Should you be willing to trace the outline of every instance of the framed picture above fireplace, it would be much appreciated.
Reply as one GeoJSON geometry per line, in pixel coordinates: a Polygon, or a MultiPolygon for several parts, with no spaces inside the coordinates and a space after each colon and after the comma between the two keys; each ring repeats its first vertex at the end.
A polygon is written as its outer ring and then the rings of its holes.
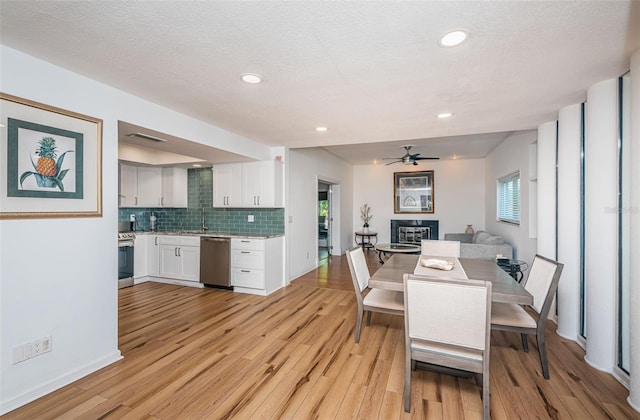
{"type": "Polygon", "coordinates": [[[394,213],[434,213],[434,170],[429,171],[413,172],[394,172],[394,213]]]}

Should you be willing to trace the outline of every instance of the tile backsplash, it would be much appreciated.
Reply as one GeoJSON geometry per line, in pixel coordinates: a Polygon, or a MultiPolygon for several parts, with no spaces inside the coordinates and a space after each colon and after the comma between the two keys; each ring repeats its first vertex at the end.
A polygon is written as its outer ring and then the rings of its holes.
{"type": "Polygon", "coordinates": [[[202,225],[202,209],[204,208],[206,225],[211,232],[268,234],[284,234],[284,208],[264,208],[258,209],[236,208],[212,208],[213,198],[213,183],[212,172],[210,168],[188,169],[188,208],[119,208],[119,221],[129,221],[130,214],[136,217],[135,230],[150,231],[150,220],[151,212],[155,213],[157,219],[156,226],[158,231],[179,230],[199,230],[202,225]],[[248,222],[248,215],[254,215],[254,222],[248,222]]]}

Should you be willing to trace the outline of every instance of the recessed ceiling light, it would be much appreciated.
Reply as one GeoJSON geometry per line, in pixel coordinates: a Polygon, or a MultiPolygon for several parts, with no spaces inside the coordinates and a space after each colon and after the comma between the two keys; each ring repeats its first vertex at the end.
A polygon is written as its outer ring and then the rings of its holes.
{"type": "Polygon", "coordinates": [[[252,84],[256,84],[261,83],[263,79],[260,75],[252,73],[246,73],[241,76],[242,80],[247,83],[252,84]]]}
{"type": "Polygon", "coordinates": [[[463,29],[456,29],[447,32],[441,36],[438,43],[442,47],[452,47],[457,46],[461,44],[466,40],[468,36],[468,32],[463,29]]]}
{"type": "Polygon", "coordinates": [[[325,132],[329,129],[326,127],[325,127],[319,126],[321,127],[316,127],[316,131],[321,132],[325,132]]]}
{"type": "Polygon", "coordinates": [[[192,164],[193,167],[202,167],[202,165],[200,164],[192,164]]]}
{"type": "Polygon", "coordinates": [[[442,119],[448,118],[452,116],[453,114],[449,112],[444,112],[446,113],[441,113],[437,115],[437,118],[442,119]]]}

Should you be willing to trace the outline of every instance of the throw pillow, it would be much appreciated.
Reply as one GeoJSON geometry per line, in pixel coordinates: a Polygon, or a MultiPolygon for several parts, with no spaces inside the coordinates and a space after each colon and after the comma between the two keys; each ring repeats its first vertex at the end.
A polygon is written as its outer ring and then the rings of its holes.
{"type": "Polygon", "coordinates": [[[486,243],[484,242],[492,236],[488,233],[484,232],[480,232],[479,234],[475,235],[474,243],[481,244],[486,243]]]}
{"type": "Polygon", "coordinates": [[[478,236],[486,232],[480,230],[475,232],[472,238],[472,243],[477,243],[478,236]]]}

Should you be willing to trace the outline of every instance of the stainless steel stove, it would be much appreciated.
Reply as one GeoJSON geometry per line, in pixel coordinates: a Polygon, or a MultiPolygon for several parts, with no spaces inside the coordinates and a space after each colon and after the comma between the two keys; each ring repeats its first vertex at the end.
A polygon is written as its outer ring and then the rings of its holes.
{"type": "Polygon", "coordinates": [[[126,227],[121,223],[119,223],[118,242],[118,289],[131,286],[134,284],[134,250],[135,232],[128,230],[124,230],[130,225],[126,222],[126,227]]]}

